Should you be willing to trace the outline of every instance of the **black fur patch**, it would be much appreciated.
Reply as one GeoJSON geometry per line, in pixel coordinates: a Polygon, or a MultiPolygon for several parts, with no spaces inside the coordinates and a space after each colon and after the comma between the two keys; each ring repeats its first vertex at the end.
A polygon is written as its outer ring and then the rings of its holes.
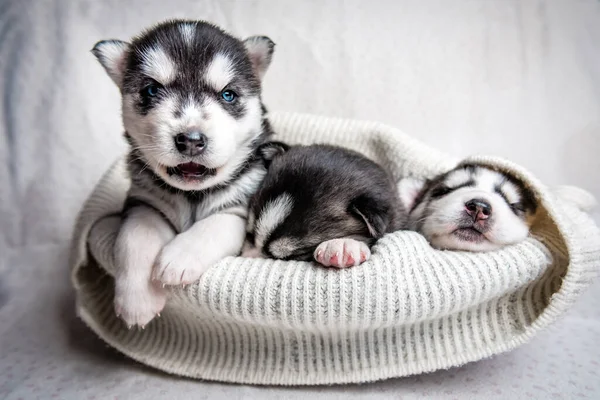
{"type": "Polygon", "coordinates": [[[404,225],[406,216],[397,194],[396,186],[390,174],[377,164],[358,153],[338,147],[326,145],[293,146],[285,152],[273,158],[262,186],[252,200],[251,207],[258,220],[265,205],[286,192],[292,199],[293,205],[290,215],[274,229],[264,243],[263,251],[269,255],[269,244],[280,238],[294,238],[299,244],[290,257],[294,259],[310,259],[315,248],[323,241],[344,237],[355,237],[370,243],[384,234],[400,229],[404,225]]]}

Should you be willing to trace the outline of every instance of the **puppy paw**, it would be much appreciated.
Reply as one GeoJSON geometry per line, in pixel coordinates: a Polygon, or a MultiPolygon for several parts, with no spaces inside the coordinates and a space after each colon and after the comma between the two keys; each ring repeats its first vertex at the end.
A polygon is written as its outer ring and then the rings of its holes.
{"type": "Polygon", "coordinates": [[[189,243],[183,238],[178,237],[164,247],[158,256],[153,272],[153,279],[165,285],[186,285],[197,281],[206,270],[208,266],[204,263],[200,254],[193,249],[196,247],[193,243],[189,243]]]}
{"type": "Polygon", "coordinates": [[[320,244],[314,252],[314,259],[322,265],[340,268],[344,268],[358,265],[367,260],[371,255],[369,247],[363,242],[348,238],[341,238],[327,241],[320,244]]]}
{"type": "Polygon", "coordinates": [[[159,286],[155,283],[147,282],[148,283],[132,282],[125,278],[119,278],[116,283],[114,305],[115,313],[126,323],[128,327],[139,326],[143,328],[156,316],[163,310],[167,299],[166,292],[159,286]]]}

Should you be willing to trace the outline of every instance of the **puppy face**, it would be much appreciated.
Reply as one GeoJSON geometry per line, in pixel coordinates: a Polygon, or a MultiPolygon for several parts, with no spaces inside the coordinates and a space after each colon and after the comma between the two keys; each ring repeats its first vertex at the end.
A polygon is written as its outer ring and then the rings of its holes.
{"type": "Polygon", "coordinates": [[[528,234],[532,218],[536,210],[536,203],[533,194],[518,181],[504,174],[483,167],[467,165],[457,168],[429,182],[406,179],[400,182],[400,196],[407,209],[411,210],[409,214],[409,228],[422,233],[434,247],[445,249],[475,251],[489,251],[524,240],[528,234]]]}
{"type": "Polygon", "coordinates": [[[182,190],[200,190],[227,181],[247,158],[254,141],[261,134],[263,114],[260,97],[260,81],[270,62],[274,44],[267,37],[252,37],[242,42],[212,25],[197,21],[171,21],[157,26],[145,32],[130,43],[114,40],[98,42],[92,51],[121,90],[124,127],[133,147],[155,173],[170,185],[182,190]]]}

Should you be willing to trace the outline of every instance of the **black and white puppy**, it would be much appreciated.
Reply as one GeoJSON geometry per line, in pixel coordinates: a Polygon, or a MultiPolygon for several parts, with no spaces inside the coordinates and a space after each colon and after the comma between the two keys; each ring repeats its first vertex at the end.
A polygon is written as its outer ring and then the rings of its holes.
{"type": "Polygon", "coordinates": [[[338,147],[323,145],[297,146],[289,148],[285,144],[271,143],[262,148],[262,154],[270,163],[267,174],[258,191],[251,201],[248,223],[248,240],[241,256],[248,257],[268,257],[287,260],[315,260],[323,265],[343,268],[359,264],[370,257],[370,245],[387,233],[402,228],[405,214],[398,196],[395,183],[390,174],[377,164],[359,153],[338,147]]]}
{"type": "Polygon", "coordinates": [[[522,241],[527,237],[537,206],[537,202],[533,193],[519,181],[506,174],[485,167],[473,165],[461,165],[456,168],[429,181],[410,178],[405,178],[399,182],[399,191],[401,200],[408,213],[407,229],[419,232],[436,248],[454,250],[479,251],[489,251],[522,241]]]}
{"type": "Polygon", "coordinates": [[[122,110],[125,135],[132,147],[127,161],[132,184],[123,212],[123,222],[115,245],[115,260],[118,270],[115,279],[115,310],[129,326],[136,325],[144,326],[163,309],[166,299],[165,285],[192,284],[212,264],[226,256],[238,254],[244,242],[248,202],[265,174],[263,163],[256,155],[256,149],[272,135],[261,100],[261,80],[271,61],[274,43],[266,37],[250,37],[242,42],[207,22],[175,20],[160,24],[144,32],[130,42],[107,40],[97,43],[92,51],[120,90],[122,97],[122,110]]]}

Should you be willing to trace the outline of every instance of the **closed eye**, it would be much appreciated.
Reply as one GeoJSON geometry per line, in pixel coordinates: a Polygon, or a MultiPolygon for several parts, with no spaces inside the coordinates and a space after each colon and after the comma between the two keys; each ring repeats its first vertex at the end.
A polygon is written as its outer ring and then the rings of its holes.
{"type": "Polygon", "coordinates": [[[511,203],[510,206],[511,210],[517,214],[521,214],[525,213],[525,208],[521,202],[511,203]]]}
{"type": "Polygon", "coordinates": [[[446,195],[452,191],[453,189],[450,188],[444,185],[445,186],[440,186],[436,188],[432,191],[431,196],[433,198],[438,198],[446,195]]]}
{"type": "Polygon", "coordinates": [[[453,187],[449,187],[445,185],[441,185],[435,188],[431,193],[431,197],[435,199],[435,198],[439,198],[449,194],[452,192],[465,187],[470,187],[474,185],[474,181],[473,180],[469,180],[469,181],[453,187]]]}
{"type": "Polygon", "coordinates": [[[503,191],[501,186],[496,186],[495,188],[495,192],[501,197],[514,213],[517,214],[524,213],[525,211],[524,205],[520,202],[515,202],[511,203],[508,198],[508,197],[504,191],[503,191]]]}

